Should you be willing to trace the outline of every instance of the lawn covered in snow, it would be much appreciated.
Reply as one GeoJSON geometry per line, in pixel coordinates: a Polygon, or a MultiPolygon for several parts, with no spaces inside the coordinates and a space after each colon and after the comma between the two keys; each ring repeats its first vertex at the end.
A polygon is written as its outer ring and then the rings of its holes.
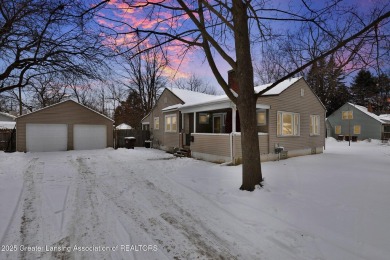
{"type": "Polygon", "coordinates": [[[176,158],[159,150],[140,148],[134,150],[118,149],[45,153],[0,153],[0,259],[241,259],[389,259],[390,251],[390,145],[375,141],[353,143],[337,142],[333,139],[327,139],[325,154],[298,157],[262,164],[265,186],[252,192],[243,192],[238,189],[241,183],[241,166],[223,166],[186,158],[176,158]]]}

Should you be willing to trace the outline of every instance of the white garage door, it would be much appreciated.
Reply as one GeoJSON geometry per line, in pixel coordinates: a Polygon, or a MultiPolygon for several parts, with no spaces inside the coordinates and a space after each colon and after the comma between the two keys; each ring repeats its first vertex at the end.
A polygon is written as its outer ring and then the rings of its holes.
{"type": "Polygon", "coordinates": [[[107,147],[107,127],[104,125],[79,125],[75,124],[73,133],[74,143],[74,150],[85,150],[98,149],[102,149],[107,147]]]}
{"type": "Polygon", "coordinates": [[[60,151],[67,151],[67,124],[26,124],[26,151],[37,152],[60,151]]]}

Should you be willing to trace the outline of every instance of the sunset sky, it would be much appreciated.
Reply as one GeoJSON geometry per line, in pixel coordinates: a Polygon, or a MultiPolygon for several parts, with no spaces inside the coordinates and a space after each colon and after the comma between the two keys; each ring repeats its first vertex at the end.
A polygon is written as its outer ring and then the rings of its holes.
{"type": "MultiPolygon", "coordinates": [[[[184,28],[189,24],[185,19],[171,20],[164,20],[172,16],[164,10],[152,11],[148,8],[140,9],[129,9],[127,4],[120,0],[111,0],[107,6],[99,14],[96,20],[99,24],[107,28],[111,28],[118,32],[125,32],[130,30],[130,27],[148,30],[158,29],[160,31],[176,30],[181,31],[180,25],[184,28]]],[[[185,48],[180,44],[178,45],[172,44],[166,47],[168,50],[171,66],[165,71],[170,78],[176,78],[185,77],[193,73],[204,79],[219,90],[220,89],[211,71],[202,51],[198,49],[193,49],[187,52],[183,55],[185,48]]],[[[389,5],[388,1],[379,0],[343,0],[341,5],[350,7],[350,8],[360,14],[366,14],[370,12],[375,6],[384,7],[388,11],[389,5]]],[[[306,8],[304,8],[301,0],[277,0],[268,2],[267,7],[277,8],[296,13],[308,12],[306,8]]],[[[297,22],[281,22],[273,21],[269,23],[274,32],[279,33],[284,33],[288,29],[293,31],[298,24],[297,22]]],[[[131,44],[133,39],[124,33],[115,38],[107,41],[108,44],[116,45],[131,44]]],[[[216,62],[222,74],[227,78],[227,71],[231,69],[229,65],[221,58],[217,57],[216,62]]],[[[316,1],[306,1],[312,9],[317,10],[323,8],[323,1],[316,1]]],[[[254,46],[252,53],[254,62],[258,61],[259,50],[254,46]]],[[[328,20],[328,26],[334,25],[335,20],[328,20]]],[[[341,11],[334,19],[342,18],[343,14],[341,11]]],[[[270,16],[273,12],[269,12],[264,14],[270,16]]],[[[367,14],[361,17],[367,18],[367,14]]],[[[233,41],[229,44],[233,47],[233,41]]],[[[147,47],[150,44],[146,42],[147,47]]]]}

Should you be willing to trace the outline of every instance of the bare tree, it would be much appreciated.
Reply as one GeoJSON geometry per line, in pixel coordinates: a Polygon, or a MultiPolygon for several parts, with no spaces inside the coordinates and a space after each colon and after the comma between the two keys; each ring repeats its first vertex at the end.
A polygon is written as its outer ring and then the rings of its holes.
{"type": "Polygon", "coordinates": [[[29,85],[25,88],[26,98],[26,103],[28,103],[28,106],[36,109],[45,107],[62,101],[65,99],[70,97],[70,94],[68,92],[68,86],[61,80],[61,76],[54,74],[48,74],[42,75],[31,80],[29,85]]]}
{"type": "Polygon", "coordinates": [[[161,48],[161,46],[181,46],[184,53],[193,47],[202,50],[216,79],[226,94],[237,106],[240,113],[243,173],[243,181],[240,189],[252,191],[262,182],[262,173],[260,163],[260,153],[258,143],[258,135],[256,125],[256,103],[258,98],[281,82],[293,76],[309,67],[320,59],[332,54],[341,48],[347,48],[353,51],[360,39],[372,33],[374,28],[386,21],[390,16],[389,5],[387,1],[368,15],[350,15],[354,20],[353,26],[346,30],[344,36],[339,34],[339,28],[346,24],[341,15],[353,12],[343,7],[341,1],[330,1],[316,7],[308,1],[302,0],[299,4],[279,6],[269,1],[247,1],[239,0],[227,1],[185,0],[169,1],[134,1],[128,0],[123,12],[131,12],[133,17],[143,17],[136,23],[128,23],[122,19],[109,19],[120,29],[114,30],[110,27],[106,34],[114,33],[113,37],[118,39],[123,35],[126,39],[126,46],[132,46],[135,52],[140,44],[147,42],[151,48],[161,48]],[[268,87],[259,93],[254,93],[254,77],[251,51],[255,43],[259,47],[276,44],[275,39],[283,37],[288,37],[292,34],[283,30],[283,23],[294,24],[293,28],[300,29],[299,24],[313,24],[315,28],[332,36],[333,41],[322,49],[319,55],[314,59],[303,60],[268,87]],[[234,95],[231,91],[216,63],[217,58],[221,58],[235,71],[236,79],[240,87],[238,95],[234,95]]]}
{"type": "Polygon", "coordinates": [[[286,57],[284,53],[279,49],[274,46],[270,46],[269,48],[261,50],[260,57],[258,60],[255,60],[254,67],[254,71],[256,83],[261,84],[267,84],[273,82],[277,80],[284,75],[291,69],[292,65],[290,61],[286,57]]]}
{"type": "Polygon", "coordinates": [[[142,49],[141,46],[137,46],[136,51],[131,51],[121,55],[122,66],[124,69],[123,77],[125,86],[139,94],[144,115],[152,109],[160,93],[167,83],[167,79],[164,73],[164,69],[166,69],[169,63],[166,54],[162,49],[158,48],[148,49],[145,45],[142,49]],[[135,53],[141,53],[138,55],[135,53]]]}
{"type": "Polygon", "coordinates": [[[100,4],[93,7],[69,0],[44,0],[40,1],[28,0],[1,0],[0,5],[0,92],[27,86],[34,77],[44,74],[59,73],[66,75],[76,75],[80,77],[99,78],[98,72],[104,64],[103,60],[105,48],[101,42],[102,38],[86,26],[92,17],[90,13],[99,8],[100,4]]]}
{"type": "Polygon", "coordinates": [[[191,74],[190,77],[185,79],[183,78],[176,80],[174,84],[175,84],[177,88],[182,89],[186,89],[192,91],[208,94],[214,95],[216,94],[216,90],[211,86],[195,74],[191,74]]]}

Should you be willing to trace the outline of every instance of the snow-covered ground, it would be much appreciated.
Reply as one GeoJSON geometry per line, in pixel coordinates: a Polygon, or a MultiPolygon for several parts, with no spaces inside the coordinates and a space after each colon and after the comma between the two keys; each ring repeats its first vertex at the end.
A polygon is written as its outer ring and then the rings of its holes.
{"type": "Polygon", "coordinates": [[[0,153],[0,259],[241,259],[390,259],[390,145],[383,145],[376,141],[352,143],[350,148],[347,142],[338,142],[328,138],[325,153],[266,163],[262,165],[266,186],[253,192],[240,192],[241,166],[223,166],[185,158],[175,158],[159,150],[140,148],[134,150],[118,149],[45,153],[0,153]]]}

